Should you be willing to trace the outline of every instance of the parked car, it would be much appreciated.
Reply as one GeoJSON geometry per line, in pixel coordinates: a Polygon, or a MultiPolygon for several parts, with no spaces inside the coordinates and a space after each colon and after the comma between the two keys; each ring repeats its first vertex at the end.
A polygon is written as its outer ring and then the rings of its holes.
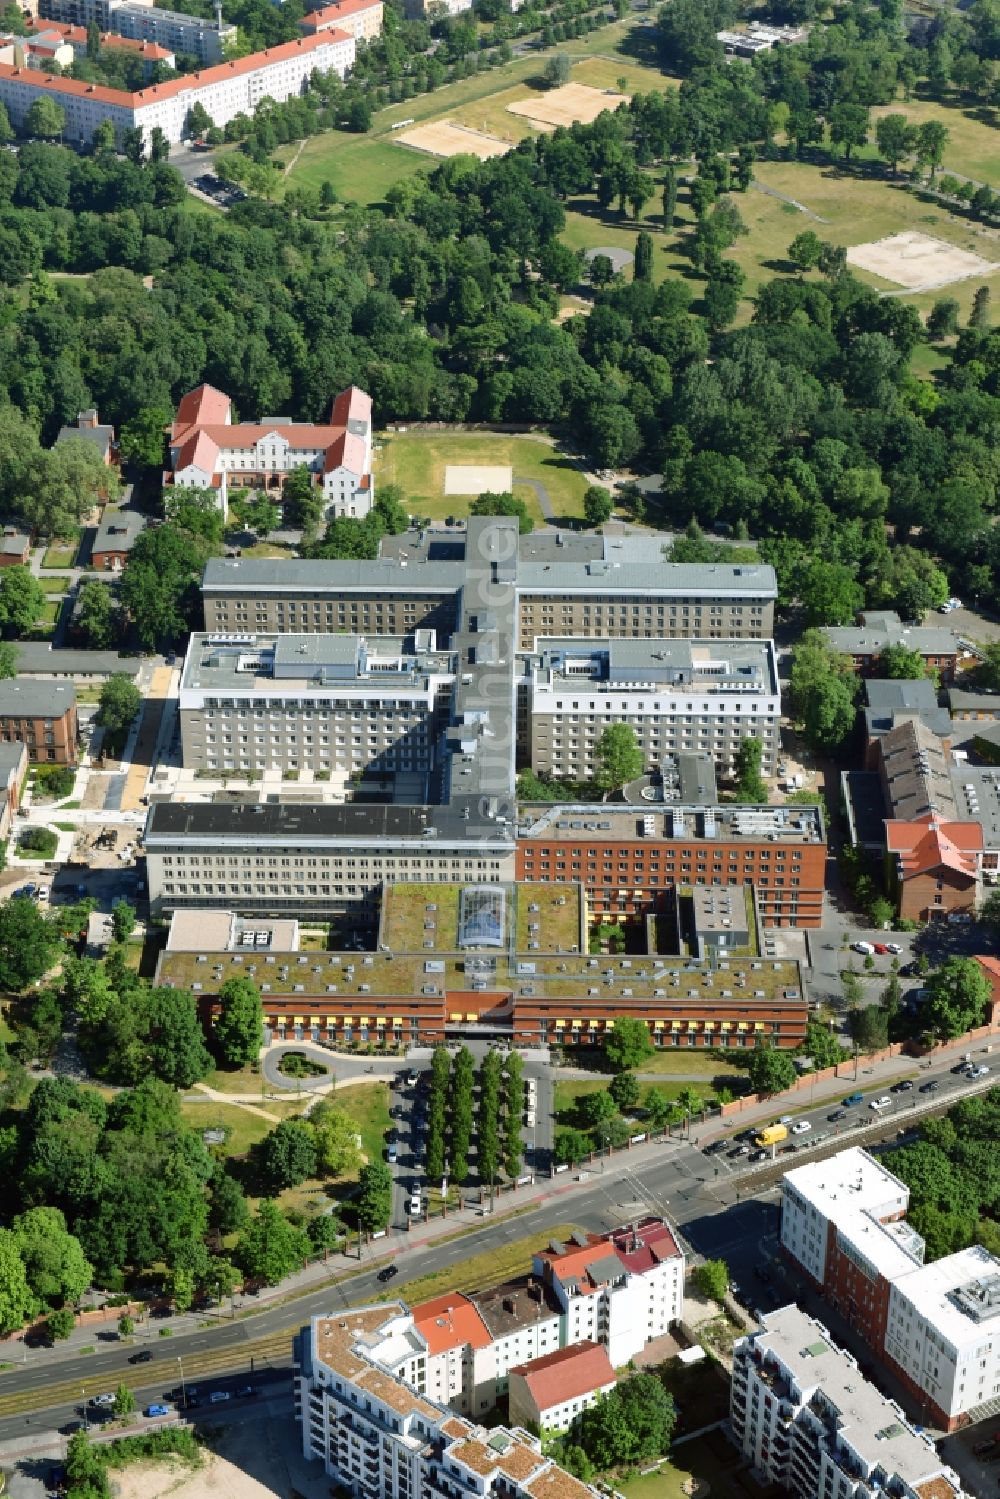
{"type": "Polygon", "coordinates": [[[751,1152],[749,1157],[750,1163],[758,1163],[770,1159],[770,1152],[766,1149],[758,1149],[751,1152]]]}
{"type": "Polygon", "coordinates": [[[776,1123],[787,1126],[793,1123],[793,1116],[788,1113],[778,1117],[776,1123]]]}
{"type": "Polygon", "coordinates": [[[113,1407],[115,1402],[115,1395],[112,1393],[103,1393],[96,1396],[92,1397],[90,1404],[97,1409],[109,1409],[113,1407]]]}
{"type": "Polygon", "coordinates": [[[144,1413],[145,1417],[162,1417],[170,1414],[170,1407],[162,1403],[154,1403],[145,1408],[144,1413]]]}
{"type": "Polygon", "coordinates": [[[799,1135],[811,1132],[812,1128],[812,1124],[807,1120],[801,1120],[792,1125],[792,1134],[799,1135]]]}
{"type": "Polygon", "coordinates": [[[896,1094],[911,1091],[914,1085],[912,1081],[908,1079],[902,1079],[890,1087],[889,1092],[896,1094]]]}
{"type": "Polygon", "coordinates": [[[741,1158],[750,1155],[750,1147],[745,1144],[738,1144],[728,1152],[728,1158],[732,1159],[737,1158],[741,1158]]]}
{"type": "Polygon", "coordinates": [[[988,1066],[983,1064],[969,1068],[967,1074],[970,1080],[978,1079],[988,1075],[990,1070],[988,1066]]]}
{"type": "Polygon", "coordinates": [[[258,1387],[251,1384],[238,1387],[234,1392],[236,1398],[255,1398],[259,1393],[258,1387]]]}
{"type": "Polygon", "coordinates": [[[966,925],[971,924],[972,917],[968,912],[956,911],[948,914],[947,919],[948,923],[954,925],[966,925]]]}
{"type": "Polygon", "coordinates": [[[872,943],[875,955],[888,955],[889,949],[885,943],[879,942],[872,943]]]}
{"type": "Polygon", "coordinates": [[[408,1211],[413,1216],[418,1216],[422,1211],[422,1197],[418,1194],[414,1194],[409,1201],[408,1211]]]}
{"type": "Polygon", "coordinates": [[[900,955],[903,949],[900,944],[893,942],[889,942],[885,944],[889,953],[893,955],[900,955]]]}
{"type": "Polygon", "coordinates": [[[209,1404],[218,1404],[228,1402],[231,1398],[230,1392],[221,1390],[215,1390],[209,1394],[209,1404]]]}
{"type": "Polygon", "coordinates": [[[872,955],[875,950],[873,943],[865,941],[857,941],[851,944],[851,949],[856,952],[862,955],[872,955]]]}
{"type": "Polygon", "coordinates": [[[387,1155],[388,1162],[391,1164],[395,1163],[397,1159],[397,1146],[393,1143],[388,1146],[387,1155]]]}
{"type": "Polygon", "coordinates": [[[883,1095],[869,1102],[869,1108],[876,1112],[884,1111],[892,1106],[892,1098],[888,1095],[883,1095]]]}

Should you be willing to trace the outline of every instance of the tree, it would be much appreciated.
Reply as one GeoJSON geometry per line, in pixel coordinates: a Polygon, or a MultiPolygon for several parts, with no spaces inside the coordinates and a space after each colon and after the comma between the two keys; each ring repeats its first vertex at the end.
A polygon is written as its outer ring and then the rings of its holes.
{"type": "Polygon", "coordinates": [[[160,405],[143,406],[122,425],[119,446],[122,458],[151,469],[161,469],[164,461],[165,433],[171,422],[173,414],[168,407],[160,405]]]}
{"type": "Polygon", "coordinates": [[[553,88],[566,85],[570,81],[571,65],[569,56],[562,53],[557,53],[547,58],[544,69],[544,79],[548,86],[553,88]]]}
{"type": "Polygon", "coordinates": [[[595,756],[599,766],[595,778],[597,786],[606,792],[614,791],[638,777],[642,772],[645,763],[643,753],[638,744],[634,730],[629,724],[619,723],[606,726],[595,746],[595,756]]]}
{"type": "Polygon", "coordinates": [[[760,1047],[748,1053],[745,1064],[752,1090],[766,1097],[787,1089],[793,1083],[797,1074],[791,1054],[771,1047],[760,1047]]]}
{"type": "Polygon", "coordinates": [[[182,1314],[190,1309],[194,1302],[195,1294],[195,1281],[192,1271],[185,1266],[173,1266],[166,1278],[166,1289],[176,1311],[182,1314]]]}
{"type": "Polygon", "coordinates": [[[640,1099],[640,1089],[638,1081],[634,1073],[627,1070],[617,1073],[612,1079],[608,1088],[608,1093],[616,1106],[622,1112],[629,1112],[634,1110],[638,1107],[640,1099]]]}
{"type": "Polygon", "coordinates": [[[109,119],[103,119],[98,125],[93,132],[91,139],[91,148],[95,156],[105,156],[114,154],[116,149],[116,136],[113,122],[109,119]]]}
{"type": "Polygon", "coordinates": [[[668,233],[674,228],[675,222],[678,182],[676,168],[668,166],[664,175],[662,204],[664,228],[668,233]]]}
{"type": "Polygon", "coordinates": [[[601,1090],[596,1092],[585,1094],[581,1099],[579,1105],[579,1112],[586,1124],[592,1128],[603,1122],[611,1119],[617,1112],[615,1101],[609,1092],[601,1090]]]}
{"type": "Polygon", "coordinates": [[[720,1258],[705,1261],[695,1269],[694,1278],[697,1289],[704,1296],[721,1304],[729,1290],[729,1271],[726,1262],[720,1258]]]}
{"type": "Polygon", "coordinates": [[[68,1340],[75,1328],[76,1324],[75,1316],[71,1308],[59,1308],[49,1313],[45,1323],[46,1332],[51,1343],[68,1340]]]}
{"type": "Polygon", "coordinates": [[[658,1133],[665,1129],[673,1115],[674,1109],[672,1103],[661,1089],[653,1086],[647,1089],[644,1100],[644,1111],[649,1130],[653,1133],[658,1133]]]}
{"type": "Polygon", "coordinates": [[[878,1005],[869,1005],[853,1011],[849,1018],[852,1039],[862,1053],[870,1054],[885,1047],[888,1042],[888,1014],[878,1005]]]}
{"type": "Polygon", "coordinates": [[[220,1237],[242,1231],[246,1226],[249,1214],[246,1196],[238,1181],[227,1172],[218,1162],[210,1182],[210,1203],[209,1222],[215,1234],[220,1237]]]}
{"type": "Polygon", "coordinates": [[[178,487],[172,487],[165,490],[164,511],[167,520],[184,532],[190,533],[201,538],[210,546],[217,547],[221,541],[224,533],[224,521],[218,495],[215,490],[178,487]]]}
{"type": "Polygon", "coordinates": [[[12,1230],[16,1238],[29,1287],[42,1306],[58,1307],[66,1303],[77,1302],[91,1282],[94,1273],[76,1236],[68,1231],[63,1213],[56,1207],[34,1207],[13,1218],[12,1230]]]}
{"type": "Polygon", "coordinates": [[[16,1237],[10,1230],[0,1229],[0,1333],[7,1334],[21,1327],[26,1319],[35,1313],[36,1303],[27,1282],[25,1269],[16,1237]]]}
{"type": "Polygon", "coordinates": [[[327,1102],[321,1102],[311,1111],[310,1120],[313,1126],[317,1158],[317,1169],[322,1174],[333,1177],[341,1177],[358,1168],[364,1159],[358,1142],[357,1123],[351,1115],[327,1102]]]}
{"type": "Polygon", "coordinates": [[[934,119],[923,122],[917,129],[915,149],[919,163],[930,166],[932,181],[942,160],[948,142],[949,132],[941,121],[934,119]]]}
{"type": "Polygon", "coordinates": [[[122,1381],[116,1389],[113,1410],[115,1416],[120,1418],[132,1414],[136,1408],[135,1398],[130,1388],[122,1381]]]}
{"type": "Polygon", "coordinates": [[[390,1220],[392,1205],[392,1175],[388,1167],[382,1161],[372,1161],[362,1167],[359,1174],[357,1208],[359,1226],[370,1234],[386,1228],[390,1220]]]}
{"type": "Polygon", "coordinates": [[[280,1122],[256,1147],[257,1163],[261,1174],[271,1193],[276,1194],[283,1189],[298,1185],[307,1178],[316,1174],[317,1156],[312,1126],[306,1120],[288,1119],[280,1122]]]}
{"type": "Polygon", "coordinates": [[[614,279],[615,272],[613,263],[609,256],[603,253],[595,253],[589,259],[589,277],[592,285],[598,288],[606,286],[614,279]]]}
{"type": "Polygon", "coordinates": [[[126,942],[131,935],[136,925],[136,912],[134,907],[124,900],[119,900],[113,905],[111,915],[113,936],[115,942],[126,942]]]}
{"type": "Polygon", "coordinates": [[[811,1059],[816,1069],[821,1069],[832,1066],[845,1059],[847,1054],[836,1035],[829,1028],[814,1021],[808,1021],[805,1039],[799,1049],[800,1054],[811,1059]]]}
{"type": "Polygon", "coordinates": [[[282,498],[286,524],[309,532],[316,527],[322,515],[323,505],[322,493],[315,487],[311,473],[305,465],[299,465],[288,474],[282,483],[282,498]]]}
{"type": "Polygon", "coordinates": [[[762,804],[768,802],[768,789],[760,770],[763,748],[762,741],[754,736],[742,740],[737,751],[734,768],[735,785],[734,790],[734,799],[739,803],[762,804]]]}
{"type": "Polygon", "coordinates": [[[306,1233],[292,1225],[281,1213],[273,1200],[263,1200],[256,1214],[239,1238],[234,1255],[234,1261],[247,1276],[271,1285],[277,1284],[285,1277],[301,1267],[308,1256],[310,1247],[306,1233]]]}
{"type": "Polygon", "coordinates": [[[995,935],[1000,933],[1000,890],[994,888],[985,898],[980,907],[978,918],[980,922],[990,928],[995,935]]]}
{"type": "Polygon", "coordinates": [[[926,983],[929,993],[921,1011],[921,1018],[928,1028],[943,1038],[952,1038],[982,1024],[991,989],[989,982],[979,965],[971,959],[952,957],[935,973],[929,976],[926,983]]]}
{"type": "Polygon", "coordinates": [[[651,281],[653,268],[654,250],[652,236],[645,230],[641,230],[637,237],[635,246],[633,272],[635,281],[651,281]]]}
{"type": "Polygon", "coordinates": [[[556,1131],[554,1146],[555,1158],[559,1164],[575,1165],[590,1155],[592,1150],[592,1141],[586,1132],[575,1128],[562,1128],[556,1131]]]}
{"type": "Polygon", "coordinates": [[[984,285],[976,289],[969,319],[969,328],[984,331],[989,329],[991,322],[990,304],[991,294],[989,286],[984,285]]]}
{"type": "Polygon", "coordinates": [[[175,525],[168,523],[159,527],[146,529],[136,540],[123,574],[120,587],[121,600],[133,619],[139,640],[148,648],[175,640],[187,632],[200,612],[199,585],[205,562],[215,549],[201,537],[184,531],[175,525]]]}
{"type": "Polygon", "coordinates": [[[789,695],[791,710],[802,725],[805,737],[811,748],[820,753],[828,753],[839,747],[853,726],[855,718],[855,701],[858,685],[850,658],[831,649],[817,630],[807,632],[793,649],[789,695]]]}
{"type": "Polygon", "coordinates": [[[47,95],[42,95],[34,100],[26,114],[24,124],[25,132],[28,136],[46,139],[61,137],[66,125],[66,113],[55,99],[47,95]]]}
{"type": "Polygon", "coordinates": [[[584,495],[584,515],[588,526],[596,528],[602,525],[611,518],[614,508],[614,503],[610,492],[601,486],[593,485],[588,487],[584,495]]]}
{"type": "Polygon", "coordinates": [[[673,1402],[660,1379],[653,1374],[639,1373],[623,1381],[580,1415],[574,1423],[572,1434],[597,1469],[604,1471],[613,1467],[631,1467],[647,1459],[660,1456],[669,1449],[676,1417],[673,1402]]]}
{"type": "Polygon", "coordinates": [[[114,610],[110,589],[104,584],[96,580],[89,580],[80,588],[76,614],[77,625],[88,647],[97,650],[107,650],[113,645],[115,633],[114,610]]]}
{"type": "Polygon", "coordinates": [[[615,1071],[620,1072],[637,1068],[639,1064],[653,1054],[654,1049],[646,1023],[637,1017],[619,1016],[610,1031],[606,1031],[604,1041],[605,1056],[615,1071]]]}
{"type": "Polygon", "coordinates": [[[247,1066],[256,1061],[263,1043],[263,1014],[259,990],[253,981],[245,977],[235,977],[226,981],[219,990],[220,1011],[213,1029],[214,1040],[226,1065],[235,1068],[247,1066]]]}
{"type": "MultiPolygon", "coordinates": [[[[10,679],[18,675],[18,660],[16,647],[10,642],[0,641],[0,680],[10,679]]],[[[0,869],[5,867],[0,863],[0,869]]]]}
{"type": "Polygon", "coordinates": [[[19,895],[0,907],[0,989],[12,992],[20,992],[39,979],[51,968],[61,947],[61,941],[54,928],[30,898],[19,895]]]}
{"type": "Polygon", "coordinates": [[[523,500],[510,493],[495,493],[487,492],[480,495],[470,507],[470,514],[481,516],[516,516],[518,520],[518,530],[521,535],[529,534],[534,529],[534,523],[523,500]]]}
{"type": "Polygon", "coordinates": [[[910,124],[906,116],[901,114],[888,114],[880,118],[876,124],[876,140],[878,151],[887,161],[894,176],[902,158],[912,153],[916,146],[918,137],[918,130],[910,124]]]}
{"type": "Polygon", "coordinates": [[[927,675],[926,664],[919,651],[908,648],[901,644],[890,644],[885,647],[879,656],[876,665],[876,675],[886,679],[903,680],[918,680],[927,675]]]}
{"type": "Polygon", "coordinates": [[[188,1088],[201,1079],[211,1070],[211,1059],[205,1046],[194,995],[188,990],[158,987],[149,990],[145,996],[146,1022],[148,1026],[147,1047],[149,1066],[154,1076],[179,1088],[188,1088]]]}
{"type": "MultiPolygon", "coordinates": [[[[265,536],[278,527],[280,520],[280,514],[277,507],[263,494],[254,490],[245,502],[239,506],[239,517],[244,527],[260,536],[265,536]]],[[[233,509],[237,508],[234,504],[233,509]]]]}
{"type": "Polygon", "coordinates": [[[867,139],[869,126],[869,109],[864,105],[847,102],[839,102],[834,105],[830,113],[830,135],[832,143],[843,146],[845,159],[849,161],[852,149],[865,145],[867,139]]]}
{"type": "Polygon", "coordinates": [[[863,604],[864,594],[856,576],[856,570],[842,564],[817,557],[810,562],[801,578],[799,592],[809,628],[824,625],[843,625],[851,623],[863,604]]]}
{"type": "Polygon", "coordinates": [[[189,136],[200,137],[213,127],[213,120],[205,108],[200,102],[196,102],[188,111],[185,123],[185,134],[189,136]]]}
{"type": "Polygon", "coordinates": [[[132,1336],[134,1332],[134,1320],[129,1314],[122,1314],[118,1319],[117,1326],[117,1330],[119,1338],[128,1338],[132,1336]]]}
{"type": "Polygon", "coordinates": [[[823,243],[819,236],[812,230],[806,230],[799,234],[788,247],[788,258],[803,272],[816,268],[822,255],[823,243]]]}
{"type": "Polygon", "coordinates": [[[44,608],[46,597],[40,585],[25,566],[15,565],[4,569],[0,578],[0,625],[18,637],[31,632],[40,617],[44,608]]]}
{"type": "Polygon", "coordinates": [[[958,333],[960,306],[956,298],[949,298],[936,299],[927,317],[927,334],[930,339],[936,341],[958,333]]]}

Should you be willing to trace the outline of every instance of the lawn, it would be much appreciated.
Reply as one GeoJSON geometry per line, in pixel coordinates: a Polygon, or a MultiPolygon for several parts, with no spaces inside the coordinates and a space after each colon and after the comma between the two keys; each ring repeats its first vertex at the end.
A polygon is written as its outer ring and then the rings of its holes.
{"type": "Polygon", "coordinates": [[[355,1122],[362,1140],[362,1148],[369,1162],[383,1159],[385,1136],[391,1125],[389,1110],[389,1087],[386,1082],[351,1084],[337,1089],[328,1096],[330,1102],[350,1115],[355,1122]]]}
{"type": "Polygon", "coordinates": [[[266,542],[257,542],[253,546],[242,548],[242,557],[255,557],[269,559],[291,559],[296,555],[293,548],[266,542]]]}
{"type": "Polygon", "coordinates": [[[541,951],[552,953],[579,949],[581,941],[580,922],[580,903],[574,890],[562,891],[550,884],[519,884],[517,888],[517,927],[516,950],[521,953],[527,952],[529,940],[535,935],[542,944],[541,951]],[[538,922],[538,933],[533,935],[528,928],[531,922],[538,922]],[[535,911],[531,910],[532,905],[539,908],[535,911]]]}
{"type": "Polygon", "coordinates": [[[383,434],[374,463],[379,481],[396,483],[404,490],[405,502],[413,512],[438,520],[467,515],[474,496],[444,496],[445,467],[449,464],[512,465],[514,473],[514,493],[524,499],[537,525],[543,520],[534,489],[522,481],[531,480],[544,486],[559,522],[582,519],[586,479],[573,462],[559,453],[548,441],[496,433],[452,433],[435,430],[383,434]]]}
{"type": "Polygon", "coordinates": [[[43,557],[41,567],[46,568],[69,568],[73,566],[80,543],[76,542],[72,544],[55,543],[46,550],[43,557]]]}
{"type": "MultiPolygon", "coordinates": [[[[406,1283],[406,1300],[410,1306],[447,1292],[468,1292],[482,1289],[528,1273],[533,1254],[547,1247],[552,1239],[566,1243],[576,1226],[568,1223],[555,1226],[507,1244],[497,1246],[487,1252],[470,1256],[459,1265],[433,1272],[406,1283]]],[[[388,1291],[379,1296],[380,1300],[393,1299],[393,1293],[388,1291]]]]}
{"type": "Polygon", "coordinates": [[[634,1478],[616,1478],[615,1487],[629,1499],[678,1499],[693,1492],[692,1479],[699,1479],[707,1486],[696,1491],[726,1496],[730,1499],[760,1499],[783,1492],[771,1487],[763,1488],[756,1484],[744,1466],[742,1455],[729,1444],[721,1431],[715,1430],[683,1444],[669,1460],[657,1471],[634,1478]]]}
{"type": "Polygon", "coordinates": [[[911,99],[895,101],[889,105],[874,107],[871,112],[873,137],[876,120],[887,114],[904,114],[911,125],[918,126],[930,120],[940,121],[948,129],[948,140],[943,157],[941,171],[951,172],[996,185],[999,143],[996,124],[978,118],[976,109],[966,109],[957,104],[946,105],[936,101],[911,99]]]}
{"type": "MultiPolygon", "coordinates": [[[[606,1090],[609,1079],[595,1080],[571,1079],[556,1082],[554,1104],[556,1121],[561,1126],[579,1127],[581,1123],[577,1115],[580,1100],[585,1096],[606,1090]]],[[[675,1100],[683,1090],[690,1088],[707,1101],[714,1096],[714,1090],[707,1081],[696,1081],[671,1080],[660,1083],[640,1081],[640,1088],[643,1095],[649,1087],[655,1087],[671,1101],[675,1100]]]]}
{"type": "Polygon", "coordinates": [[[421,953],[425,941],[434,940],[434,951],[455,952],[458,934],[459,888],[433,885],[393,885],[388,889],[383,910],[381,939],[392,953],[421,953]],[[426,910],[428,903],[437,907],[432,913],[426,910]],[[425,929],[433,921],[433,930],[425,929]]]}
{"type": "Polygon", "coordinates": [[[65,593],[70,585],[70,580],[65,578],[57,578],[41,576],[37,580],[42,590],[47,594],[60,595],[65,593]]]}
{"type": "Polygon", "coordinates": [[[203,1102],[195,1095],[183,1100],[181,1106],[182,1115],[188,1124],[202,1131],[214,1128],[229,1130],[225,1151],[228,1156],[242,1157],[283,1119],[301,1111],[301,1102],[293,1099],[288,1102],[266,1105],[267,1120],[255,1112],[236,1104],[222,1104],[205,1096],[203,1102]]]}
{"type": "Polygon", "coordinates": [[[38,617],[39,624],[44,625],[54,625],[58,617],[62,604],[62,599],[56,600],[49,600],[43,605],[38,617]]]}

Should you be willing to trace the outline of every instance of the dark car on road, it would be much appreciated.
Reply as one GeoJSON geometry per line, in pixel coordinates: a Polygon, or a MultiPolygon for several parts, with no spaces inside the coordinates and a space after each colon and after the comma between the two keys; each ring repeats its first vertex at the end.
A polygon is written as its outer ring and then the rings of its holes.
{"type": "Polygon", "coordinates": [[[398,1268],[394,1263],[386,1266],[378,1272],[377,1278],[379,1282],[386,1282],[394,1277],[398,1272],[398,1268]]]}
{"type": "Polygon", "coordinates": [[[918,1091],[922,1094],[932,1093],[938,1091],[941,1082],[937,1079],[933,1079],[921,1085],[918,1091]]]}
{"type": "Polygon", "coordinates": [[[145,1363],[151,1361],[154,1355],[147,1349],[138,1352],[130,1356],[128,1360],[130,1364],[134,1364],[145,1363]]]}
{"type": "Polygon", "coordinates": [[[903,1079],[891,1086],[889,1090],[890,1093],[897,1094],[910,1091],[914,1086],[912,1081],[908,1079],[903,1079]]]}
{"type": "Polygon", "coordinates": [[[838,1108],[829,1114],[827,1117],[828,1122],[835,1123],[840,1121],[848,1116],[848,1111],[844,1108],[838,1108]]]}

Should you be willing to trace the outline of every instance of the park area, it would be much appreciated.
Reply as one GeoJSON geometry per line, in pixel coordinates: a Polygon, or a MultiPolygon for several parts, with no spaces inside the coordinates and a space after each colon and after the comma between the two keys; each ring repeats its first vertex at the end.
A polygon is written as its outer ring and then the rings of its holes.
{"type": "Polygon", "coordinates": [[[508,489],[509,485],[500,481],[510,475],[515,496],[524,500],[535,523],[540,526],[546,519],[543,501],[547,501],[557,522],[565,524],[581,519],[587,482],[577,465],[558,451],[548,438],[483,432],[446,432],[435,430],[390,431],[381,435],[375,461],[376,482],[393,482],[403,490],[405,506],[414,514],[437,521],[467,516],[475,494],[508,489]]]}

